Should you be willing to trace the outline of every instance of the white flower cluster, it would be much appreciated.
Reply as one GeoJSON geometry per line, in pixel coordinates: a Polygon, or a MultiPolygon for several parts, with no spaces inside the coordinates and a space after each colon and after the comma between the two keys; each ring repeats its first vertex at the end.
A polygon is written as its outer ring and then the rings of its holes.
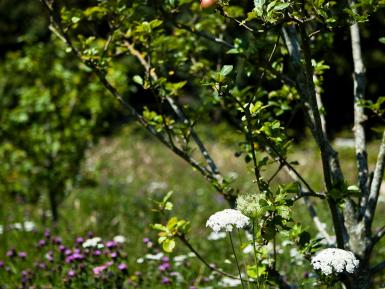
{"type": "Polygon", "coordinates": [[[359,261],[352,252],[340,249],[332,248],[327,248],[319,252],[312,258],[311,263],[315,270],[319,270],[325,275],[330,275],[334,273],[341,273],[345,271],[352,274],[357,269],[359,265],[359,261]]]}
{"type": "Polygon", "coordinates": [[[0,226],[0,234],[4,234],[3,233],[5,229],[14,230],[25,230],[23,231],[28,232],[32,231],[36,229],[35,223],[31,221],[26,221],[23,223],[16,223],[12,224],[5,228],[1,225],[0,226]]]}
{"type": "Polygon", "coordinates": [[[119,244],[121,244],[125,242],[126,240],[126,238],[124,236],[118,235],[114,237],[113,240],[115,242],[119,244]]]}
{"type": "Polygon", "coordinates": [[[87,239],[82,245],[82,247],[85,248],[93,248],[97,247],[99,249],[103,248],[105,246],[101,243],[102,239],[99,237],[93,237],[95,238],[87,239]]]}
{"type": "Polygon", "coordinates": [[[211,215],[206,224],[206,227],[210,227],[214,232],[218,232],[223,229],[228,232],[231,232],[234,226],[238,228],[242,228],[246,227],[249,223],[249,218],[241,213],[240,211],[232,209],[226,209],[218,212],[212,215],[211,215]]]}

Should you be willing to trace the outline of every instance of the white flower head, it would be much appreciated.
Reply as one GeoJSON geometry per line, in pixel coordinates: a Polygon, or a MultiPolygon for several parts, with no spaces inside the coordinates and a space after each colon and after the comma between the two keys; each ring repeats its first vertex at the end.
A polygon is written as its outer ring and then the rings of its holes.
{"type": "Polygon", "coordinates": [[[99,243],[103,240],[99,237],[93,237],[95,238],[87,239],[82,245],[83,248],[98,247],[99,243]]]}
{"type": "Polygon", "coordinates": [[[246,227],[249,223],[249,218],[241,213],[240,211],[232,209],[226,209],[221,211],[220,211],[212,215],[211,215],[206,224],[206,227],[210,227],[214,232],[218,232],[223,229],[228,232],[231,232],[234,226],[238,228],[242,228],[246,227]]]}
{"type": "Polygon", "coordinates": [[[124,236],[118,235],[114,237],[113,240],[115,242],[119,244],[121,244],[125,242],[126,240],[126,238],[124,236]]]}
{"type": "Polygon", "coordinates": [[[28,232],[33,231],[36,227],[34,222],[30,221],[25,221],[24,224],[24,230],[28,232]]]}
{"type": "Polygon", "coordinates": [[[227,277],[223,277],[219,282],[219,285],[225,287],[236,287],[242,284],[240,280],[239,279],[235,279],[227,277]]]}
{"type": "Polygon", "coordinates": [[[143,257],[145,257],[145,259],[150,260],[156,260],[154,261],[161,260],[164,256],[165,255],[161,252],[160,252],[156,254],[147,254],[143,257]]]}
{"type": "Polygon", "coordinates": [[[352,252],[340,249],[332,248],[327,248],[319,252],[312,258],[311,263],[315,270],[319,270],[325,275],[330,275],[334,273],[339,273],[346,272],[352,274],[355,272],[359,265],[359,261],[352,252]]]}

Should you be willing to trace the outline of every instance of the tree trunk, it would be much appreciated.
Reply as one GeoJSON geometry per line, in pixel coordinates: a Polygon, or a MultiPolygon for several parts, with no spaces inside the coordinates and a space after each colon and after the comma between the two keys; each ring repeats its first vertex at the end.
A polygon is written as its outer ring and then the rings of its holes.
{"type": "Polygon", "coordinates": [[[50,208],[52,216],[52,220],[55,225],[58,221],[59,217],[58,213],[58,209],[57,192],[53,187],[50,187],[49,190],[49,196],[50,208]]]}

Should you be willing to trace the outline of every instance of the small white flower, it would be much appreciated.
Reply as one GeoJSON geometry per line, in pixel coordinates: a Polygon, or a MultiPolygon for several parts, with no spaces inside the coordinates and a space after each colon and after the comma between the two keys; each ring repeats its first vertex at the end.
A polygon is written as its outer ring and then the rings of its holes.
{"type": "Polygon", "coordinates": [[[100,237],[93,237],[95,238],[87,239],[82,245],[83,248],[98,247],[99,243],[102,241],[100,237]]]}
{"type": "Polygon", "coordinates": [[[138,258],[137,261],[138,264],[142,264],[144,262],[144,258],[138,258]]]}
{"type": "Polygon", "coordinates": [[[124,236],[118,235],[114,237],[113,240],[115,242],[119,244],[121,244],[125,242],[126,240],[126,238],[124,236]]]}
{"type": "Polygon", "coordinates": [[[243,254],[251,254],[249,253],[253,252],[254,249],[252,244],[249,244],[242,250],[243,254]]]}
{"type": "Polygon", "coordinates": [[[36,227],[35,223],[31,221],[25,221],[24,224],[24,230],[28,232],[33,231],[36,227]]]}
{"type": "Polygon", "coordinates": [[[291,262],[296,264],[299,265],[303,265],[304,258],[302,254],[294,247],[290,249],[290,252],[291,262]]]}
{"type": "Polygon", "coordinates": [[[213,241],[221,239],[226,238],[226,236],[227,236],[225,232],[211,232],[209,236],[208,235],[207,239],[213,241]]]}
{"type": "Polygon", "coordinates": [[[12,228],[16,230],[22,230],[23,227],[21,223],[13,223],[15,224],[11,225],[11,229],[12,228]]]}
{"type": "Polygon", "coordinates": [[[352,252],[340,249],[333,248],[329,248],[320,251],[312,258],[311,263],[315,270],[319,270],[325,275],[330,275],[333,273],[341,273],[345,271],[352,274],[357,269],[359,265],[359,261],[352,252]]]}
{"type": "Polygon", "coordinates": [[[183,262],[189,258],[195,257],[195,254],[191,252],[185,255],[179,255],[174,257],[173,259],[176,265],[176,266],[180,266],[183,262]]]}
{"type": "Polygon", "coordinates": [[[236,287],[242,284],[240,279],[235,279],[227,277],[223,277],[219,282],[219,285],[223,287],[236,287]]]}
{"type": "Polygon", "coordinates": [[[210,227],[214,232],[218,232],[223,229],[228,232],[231,232],[234,226],[238,228],[242,228],[246,227],[249,223],[249,218],[241,213],[240,211],[232,209],[226,209],[221,211],[220,211],[212,215],[211,215],[206,224],[206,227],[210,227]]]}
{"type": "Polygon", "coordinates": [[[161,260],[164,255],[162,252],[158,253],[153,255],[154,254],[147,254],[143,257],[145,257],[145,259],[150,260],[161,260]]]}

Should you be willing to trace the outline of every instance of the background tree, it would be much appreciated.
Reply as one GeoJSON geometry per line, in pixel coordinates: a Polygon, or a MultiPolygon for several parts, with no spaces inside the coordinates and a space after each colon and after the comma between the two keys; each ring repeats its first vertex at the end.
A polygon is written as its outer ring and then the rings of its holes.
{"type": "Polygon", "coordinates": [[[61,42],[56,39],[46,45],[41,45],[26,46],[23,50],[8,54],[0,68],[2,76],[0,83],[0,93],[5,97],[1,97],[0,114],[1,124],[0,133],[0,153],[2,160],[0,167],[1,184],[0,188],[1,192],[25,201],[31,201],[35,203],[43,196],[47,196],[51,210],[53,220],[58,221],[58,205],[63,198],[79,180],[79,169],[86,150],[109,125],[104,121],[116,107],[113,100],[103,96],[101,85],[94,81],[86,68],[71,60],[61,42]]]}

